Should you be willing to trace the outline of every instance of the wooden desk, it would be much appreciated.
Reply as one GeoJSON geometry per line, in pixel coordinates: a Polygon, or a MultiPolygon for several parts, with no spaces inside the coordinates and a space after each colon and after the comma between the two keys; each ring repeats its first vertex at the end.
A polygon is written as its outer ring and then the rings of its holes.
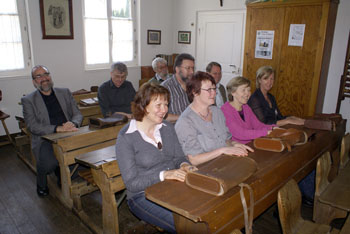
{"type": "MultiPolygon", "coordinates": [[[[243,209],[240,198],[238,186],[230,190],[222,196],[218,197],[207,194],[188,187],[185,183],[167,180],[148,187],[145,192],[148,199],[173,211],[176,228],[178,233],[228,233],[235,228],[240,229],[244,227],[243,209]]],[[[324,152],[338,150],[345,131],[345,122],[338,127],[336,132],[317,131],[314,139],[310,142],[304,145],[293,147],[292,152],[285,151],[281,153],[277,153],[257,150],[253,153],[249,153],[249,157],[253,158],[258,163],[258,171],[244,182],[250,185],[254,192],[254,198],[255,202],[254,211],[254,217],[258,216],[274,203],[277,199],[277,193],[280,188],[292,178],[299,181],[311,172],[315,167],[318,159],[324,152]]],[[[246,197],[249,201],[249,195],[247,190],[245,190],[246,197]]]]}
{"type": "Polygon", "coordinates": [[[79,213],[81,210],[81,205],[80,196],[81,196],[97,189],[97,186],[90,185],[72,184],[69,166],[75,163],[75,157],[82,154],[114,145],[118,134],[120,130],[124,125],[121,125],[103,129],[91,129],[87,126],[79,128],[78,132],[57,133],[44,136],[43,138],[48,140],[52,143],[55,155],[59,163],[61,175],[61,190],[54,185],[50,186],[50,190],[55,192],[55,194],[62,203],[69,208],[73,208],[79,213]]]}
{"type": "Polygon", "coordinates": [[[97,96],[97,92],[89,92],[91,93],[73,95],[73,97],[75,100],[81,113],[83,116],[82,126],[84,126],[88,125],[88,119],[91,117],[103,117],[100,109],[99,105],[86,106],[80,105],[80,100],[85,99],[92,98],[96,98],[97,96]]]}
{"type": "Polygon", "coordinates": [[[115,144],[106,148],[90,152],[76,157],[76,161],[87,166],[91,167],[91,171],[95,182],[101,191],[102,197],[102,204],[103,226],[103,233],[119,233],[118,212],[118,208],[119,204],[125,197],[125,195],[121,197],[118,203],[116,200],[115,193],[125,189],[125,185],[124,185],[116,159],[115,152],[115,144]]]}

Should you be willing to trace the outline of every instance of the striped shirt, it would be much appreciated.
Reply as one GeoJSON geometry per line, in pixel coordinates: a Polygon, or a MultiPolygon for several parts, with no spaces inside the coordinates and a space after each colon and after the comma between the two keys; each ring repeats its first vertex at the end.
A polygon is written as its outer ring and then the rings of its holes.
{"type": "Polygon", "coordinates": [[[169,110],[167,111],[171,114],[180,115],[187,107],[190,103],[187,96],[186,92],[181,86],[174,74],[171,78],[169,78],[160,84],[165,87],[169,90],[170,94],[169,110]]]}

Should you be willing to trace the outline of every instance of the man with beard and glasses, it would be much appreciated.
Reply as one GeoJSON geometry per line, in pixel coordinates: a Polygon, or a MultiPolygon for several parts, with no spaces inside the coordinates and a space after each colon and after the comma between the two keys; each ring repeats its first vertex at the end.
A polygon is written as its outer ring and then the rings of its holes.
{"type": "Polygon", "coordinates": [[[170,78],[164,81],[161,85],[165,87],[169,90],[170,94],[170,98],[168,115],[167,120],[173,122],[175,122],[181,114],[187,107],[190,103],[187,96],[186,91],[186,84],[187,80],[191,79],[194,73],[194,65],[195,61],[194,57],[189,54],[183,53],[177,56],[175,60],[174,66],[174,70],[175,74],[170,78]]]}
{"type": "Polygon", "coordinates": [[[58,185],[59,183],[59,167],[58,162],[54,155],[52,144],[40,136],[58,132],[68,132],[77,131],[77,129],[80,125],[83,118],[69,89],[65,88],[53,88],[53,83],[48,69],[42,65],[38,65],[32,68],[32,81],[34,86],[37,90],[28,95],[24,96],[21,100],[23,107],[23,113],[26,125],[32,135],[31,140],[31,144],[32,150],[36,158],[37,176],[37,193],[40,197],[47,196],[49,193],[47,185],[47,175],[53,172],[58,176],[58,185]]]}

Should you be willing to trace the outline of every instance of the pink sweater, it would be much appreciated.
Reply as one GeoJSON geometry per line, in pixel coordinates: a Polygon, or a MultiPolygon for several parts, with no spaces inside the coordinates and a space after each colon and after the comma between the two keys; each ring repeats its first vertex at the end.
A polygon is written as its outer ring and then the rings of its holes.
{"type": "Polygon", "coordinates": [[[273,125],[266,125],[260,122],[255,115],[249,106],[246,104],[242,106],[245,120],[243,121],[238,112],[229,102],[226,102],[221,108],[225,117],[227,126],[232,135],[232,140],[245,144],[259,137],[267,135],[267,132],[272,129],[273,125]]]}

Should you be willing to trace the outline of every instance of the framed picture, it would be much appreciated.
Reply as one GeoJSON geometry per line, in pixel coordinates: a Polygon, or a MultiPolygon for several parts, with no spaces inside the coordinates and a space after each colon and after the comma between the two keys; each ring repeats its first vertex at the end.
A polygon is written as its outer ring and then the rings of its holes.
{"type": "Polygon", "coordinates": [[[72,0],[40,0],[40,10],[43,39],[74,39],[73,32],[73,19],[72,4],[72,0]]]}
{"type": "Polygon", "coordinates": [[[191,44],[191,31],[178,31],[178,43],[185,44],[191,44]]]}
{"type": "Polygon", "coordinates": [[[161,43],[161,31],[159,30],[147,30],[147,44],[155,44],[160,45],[161,43]]]}

